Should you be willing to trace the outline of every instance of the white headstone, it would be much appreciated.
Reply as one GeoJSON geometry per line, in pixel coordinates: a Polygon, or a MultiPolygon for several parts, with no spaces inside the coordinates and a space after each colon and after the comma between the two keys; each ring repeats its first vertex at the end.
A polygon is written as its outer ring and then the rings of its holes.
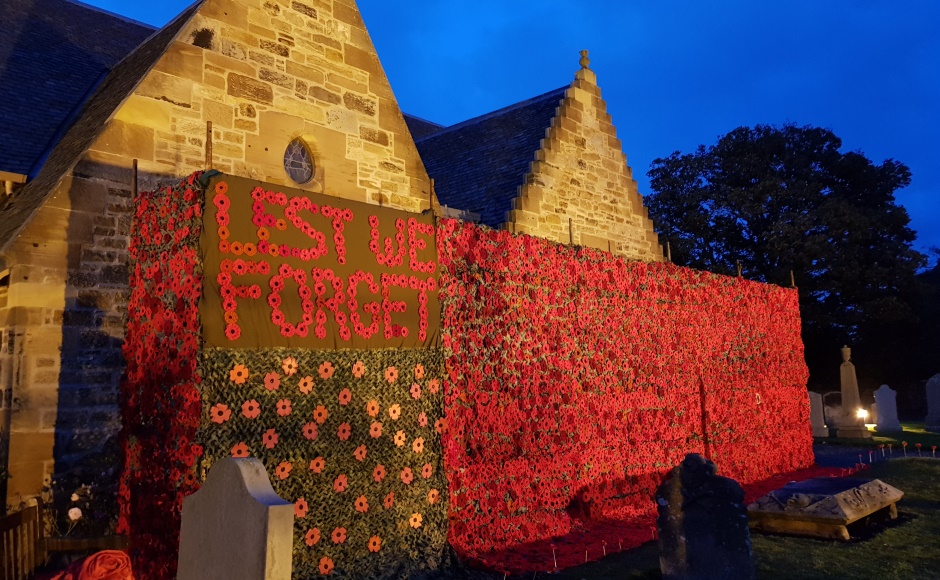
{"type": "Polygon", "coordinates": [[[926,387],[926,391],[928,407],[928,412],[926,420],[926,427],[927,431],[940,433],[940,373],[928,380],[926,387]]]}
{"type": "Polygon", "coordinates": [[[810,408],[810,415],[813,437],[828,437],[829,433],[828,429],[825,423],[823,403],[822,395],[814,392],[809,392],[810,408]]]}
{"type": "Polygon", "coordinates": [[[877,413],[874,418],[877,432],[901,432],[902,428],[897,415],[896,396],[896,392],[887,385],[882,385],[874,392],[874,396],[877,413]]]}
{"type": "Polygon", "coordinates": [[[226,458],[215,463],[210,470],[205,483],[199,491],[185,498],[183,503],[178,572],[177,580],[290,580],[292,571],[293,525],[294,512],[292,504],[282,499],[274,492],[263,464],[256,458],[226,458]]]}

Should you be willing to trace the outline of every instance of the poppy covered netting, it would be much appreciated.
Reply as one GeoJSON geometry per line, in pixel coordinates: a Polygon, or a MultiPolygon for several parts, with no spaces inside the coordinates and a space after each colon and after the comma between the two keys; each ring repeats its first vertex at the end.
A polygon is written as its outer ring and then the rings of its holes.
{"type": "Polygon", "coordinates": [[[352,577],[405,577],[417,571],[439,567],[446,543],[446,484],[441,457],[443,356],[440,349],[332,351],[281,348],[252,350],[206,349],[202,356],[204,409],[200,441],[205,445],[204,467],[224,457],[258,457],[266,466],[276,493],[294,504],[293,574],[301,578],[337,572],[352,577]]]}
{"type": "Polygon", "coordinates": [[[129,534],[135,577],[160,579],[175,577],[182,499],[198,488],[197,460],[202,451],[195,438],[200,419],[199,376],[196,367],[201,342],[198,306],[202,290],[202,265],[198,250],[202,225],[203,193],[196,173],[175,186],[137,195],[130,244],[130,293],[123,351],[126,367],[121,387],[122,435],[124,469],[120,484],[118,533],[129,534]]]}
{"type": "Polygon", "coordinates": [[[600,557],[606,546],[632,547],[654,536],[652,494],[664,475],[689,452],[705,453],[717,463],[722,474],[746,483],[814,464],[796,291],[667,265],[631,262],[594,250],[569,247],[535,238],[442,219],[438,234],[444,348],[448,350],[445,407],[450,429],[443,443],[450,493],[450,540],[459,553],[486,566],[515,571],[539,568],[553,554],[546,543],[576,537],[599,544],[591,557],[600,557]],[[586,537],[586,530],[602,530],[606,538],[586,537]]]}

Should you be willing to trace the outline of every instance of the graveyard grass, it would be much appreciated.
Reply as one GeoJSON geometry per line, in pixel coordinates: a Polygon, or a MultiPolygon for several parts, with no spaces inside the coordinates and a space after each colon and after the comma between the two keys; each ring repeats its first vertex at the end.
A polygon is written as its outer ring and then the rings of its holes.
{"type": "Polygon", "coordinates": [[[907,452],[908,457],[917,456],[917,450],[915,446],[918,442],[922,445],[921,452],[923,456],[929,456],[931,446],[938,446],[938,457],[940,457],[940,433],[926,431],[924,422],[902,422],[903,433],[880,433],[872,431],[872,439],[841,439],[832,437],[828,438],[815,438],[816,443],[824,442],[828,445],[839,445],[853,447],[876,447],[881,444],[893,446],[892,454],[898,454],[893,457],[903,456],[902,441],[908,442],[907,452]]]}
{"type": "MultiPolygon", "coordinates": [[[[905,495],[898,505],[899,518],[868,539],[851,541],[847,543],[777,535],[751,534],[758,580],[857,578],[936,578],[940,567],[940,553],[935,546],[940,533],[940,460],[911,458],[879,463],[861,474],[866,478],[877,478],[903,491],[905,495]]],[[[636,549],[551,575],[542,573],[536,576],[564,580],[578,580],[586,578],[614,578],[647,579],[660,578],[658,551],[655,541],[636,549]]],[[[503,576],[480,575],[471,577],[499,579],[503,576]]]]}

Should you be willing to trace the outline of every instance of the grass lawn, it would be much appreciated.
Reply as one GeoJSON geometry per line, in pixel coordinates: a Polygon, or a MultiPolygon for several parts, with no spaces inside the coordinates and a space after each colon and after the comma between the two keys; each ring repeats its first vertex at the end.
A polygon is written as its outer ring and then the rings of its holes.
{"type": "Polygon", "coordinates": [[[938,457],[940,457],[940,433],[926,432],[924,423],[906,422],[902,424],[903,433],[878,433],[873,431],[871,439],[816,438],[815,442],[830,445],[841,445],[855,447],[876,447],[881,444],[893,446],[893,453],[899,453],[903,457],[902,442],[906,441],[908,445],[907,450],[909,456],[918,456],[915,444],[922,443],[921,453],[925,456],[931,456],[931,446],[938,446],[938,457]]]}
{"type": "MultiPolygon", "coordinates": [[[[903,579],[940,578],[940,460],[914,458],[876,463],[870,471],[863,472],[864,477],[881,479],[904,492],[905,496],[898,504],[899,518],[867,539],[839,542],[794,537],[753,534],[752,539],[758,579],[815,579],[856,578],[903,579]]],[[[645,579],[660,578],[657,545],[650,543],[637,549],[554,574],[538,573],[537,578],[574,580],[602,578],[645,579]]]]}

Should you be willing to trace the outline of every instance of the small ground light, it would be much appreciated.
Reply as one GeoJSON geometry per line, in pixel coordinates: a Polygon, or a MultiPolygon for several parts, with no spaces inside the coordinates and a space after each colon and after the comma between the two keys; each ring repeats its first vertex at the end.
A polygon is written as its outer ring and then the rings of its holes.
{"type": "Polygon", "coordinates": [[[862,419],[867,419],[869,414],[867,410],[860,408],[859,408],[856,413],[857,418],[862,419]]]}

